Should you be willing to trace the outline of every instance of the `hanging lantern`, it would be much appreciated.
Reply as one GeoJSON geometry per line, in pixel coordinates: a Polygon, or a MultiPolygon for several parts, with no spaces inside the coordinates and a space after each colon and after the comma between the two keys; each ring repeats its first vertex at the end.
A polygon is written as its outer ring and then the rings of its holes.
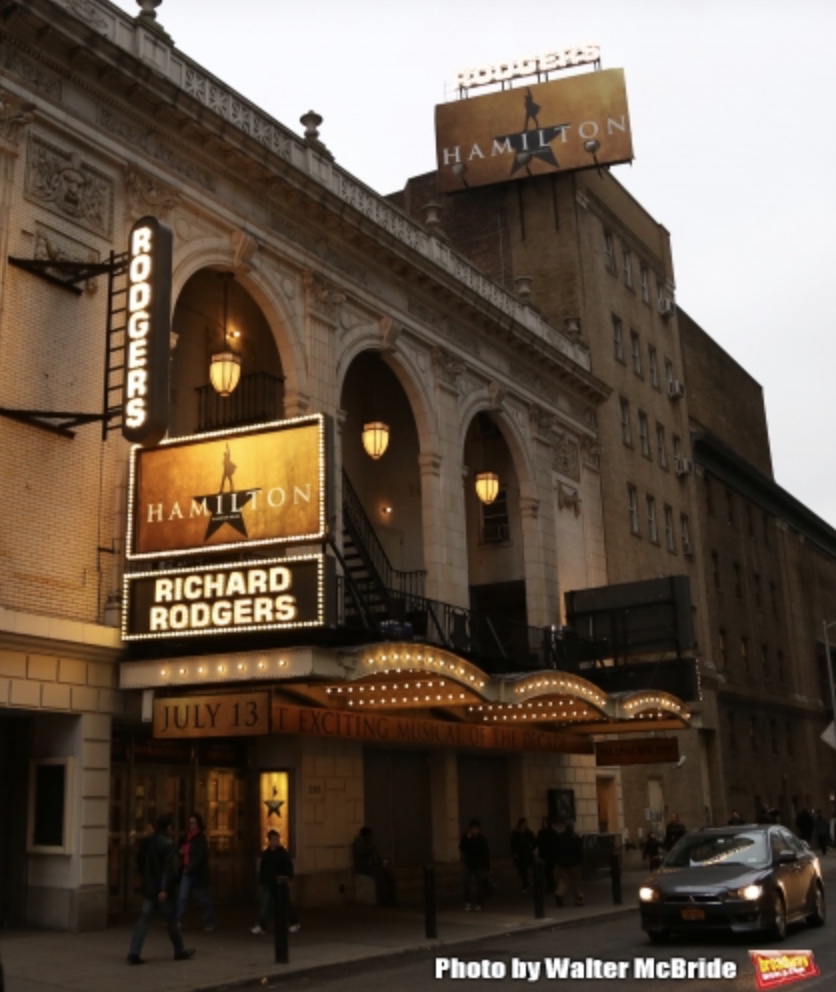
{"type": "Polygon", "coordinates": [[[363,446],[366,452],[372,459],[376,460],[380,459],[388,448],[389,438],[389,426],[382,422],[376,421],[363,424],[362,437],[363,446]]]}
{"type": "Polygon", "coordinates": [[[241,374],[241,357],[231,351],[227,350],[211,356],[209,374],[211,385],[221,397],[228,397],[236,388],[239,382],[241,374]]]}
{"type": "Polygon", "coordinates": [[[495,501],[499,492],[499,478],[497,474],[493,472],[479,472],[475,478],[475,488],[478,497],[483,504],[489,504],[495,501]]]}

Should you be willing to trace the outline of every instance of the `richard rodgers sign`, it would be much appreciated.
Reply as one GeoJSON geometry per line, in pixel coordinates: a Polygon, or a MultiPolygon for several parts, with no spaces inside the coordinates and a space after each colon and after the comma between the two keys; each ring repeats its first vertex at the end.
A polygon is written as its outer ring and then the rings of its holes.
{"type": "Polygon", "coordinates": [[[251,563],[125,575],[125,600],[127,607],[123,614],[123,639],[130,640],[237,633],[255,633],[261,631],[325,625],[326,568],[330,571],[333,562],[322,555],[267,560],[251,563]]]}

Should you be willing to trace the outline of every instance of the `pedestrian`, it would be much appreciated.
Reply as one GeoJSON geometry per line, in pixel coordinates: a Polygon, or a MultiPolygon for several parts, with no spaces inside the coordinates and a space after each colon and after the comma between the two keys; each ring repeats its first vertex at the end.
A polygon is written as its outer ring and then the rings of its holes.
{"type": "Polygon", "coordinates": [[[386,860],[382,858],[375,843],[372,828],[365,826],[360,829],[352,844],[352,860],[355,873],[372,877],[375,881],[377,904],[385,906],[393,906],[396,901],[396,890],[395,877],[386,860]]]}
{"type": "Polygon", "coordinates": [[[549,817],[543,817],[536,839],[537,854],[543,865],[546,893],[552,893],[556,890],[555,869],[555,842],[556,836],[554,828],[549,817]]]}
{"type": "Polygon", "coordinates": [[[515,867],[521,884],[522,891],[527,891],[529,887],[529,874],[533,864],[536,845],[536,838],[529,826],[526,818],[521,817],[512,831],[510,837],[510,849],[515,867]]]}
{"type": "Polygon", "coordinates": [[[573,821],[568,820],[560,823],[555,835],[555,857],[558,880],[555,901],[556,906],[561,907],[564,903],[564,898],[571,897],[575,906],[585,905],[582,887],[583,843],[582,839],[575,831],[573,821]]]}
{"type": "Polygon", "coordinates": [[[745,822],[736,809],[733,809],[727,825],[741,825],[745,822]]]}
{"type": "Polygon", "coordinates": [[[830,824],[828,819],[824,814],[822,809],[817,809],[814,819],[814,828],[817,842],[822,855],[823,856],[827,854],[830,838],[830,824]]]}
{"type": "Polygon", "coordinates": [[[800,838],[809,844],[812,842],[814,829],[814,817],[809,807],[805,806],[800,809],[795,818],[796,830],[800,838]]]}
{"type": "Polygon", "coordinates": [[[132,935],[127,961],[132,965],[142,964],[141,951],[152,917],[159,913],[164,919],[173,948],[175,960],[187,960],[194,956],[196,950],[184,948],[181,932],[175,920],[178,863],[177,852],[172,836],[174,822],[172,815],[162,815],[156,819],[154,834],[147,838],[140,848],[138,869],[141,875],[143,900],[141,912],[132,935]]]}
{"type": "Polygon", "coordinates": [[[482,909],[483,899],[490,894],[492,887],[490,879],[490,858],[488,844],[478,819],[472,819],[461,838],[459,846],[462,863],[462,884],[466,911],[482,909]]]}
{"type": "Polygon", "coordinates": [[[262,935],[267,933],[271,916],[275,916],[278,878],[286,878],[288,882],[288,932],[295,933],[301,929],[295,908],[290,898],[289,886],[295,874],[293,861],[288,851],[281,843],[281,838],[277,829],[269,829],[267,836],[267,846],[262,853],[259,868],[259,917],[257,925],[251,929],[251,934],[262,935]]]}
{"type": "Polygon", "coordinates": [[[182,871],[180,882],[176,918],[179,925],[185,912],[190,894],[192,891],[202,911],[203,928],[206,932],[215,930],[215,917],[210,887],[209,850],[202,817],[196,812],[189,817],[188,832],[180,848],[182,871]]]}
{"type": "Polygon", "coordinates": [[[643,856],[648,862],[648,866],[649,870],[654,871],[658,869],[661,863],[661,842],[653,831],[649,831],[647,838],[643,846],[643,856]]]}
{"type": "Polygon", "coordinates": [[[663,842],[663,847],[669,852],[677,841],[687,832],[686,828],[680,819],[679,814],[675,812],[667,825],[665,835],[663,842]]]}

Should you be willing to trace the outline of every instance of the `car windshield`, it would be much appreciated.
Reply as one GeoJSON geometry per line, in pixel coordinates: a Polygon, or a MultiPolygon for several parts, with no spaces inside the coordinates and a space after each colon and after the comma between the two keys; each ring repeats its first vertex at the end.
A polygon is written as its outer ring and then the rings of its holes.
{"type": "Polygon", "coordinates": [[[734,834],[706,834],[694,833],[685,836],[676,844],[664,861],[665,867],[698,867],[722,864],[739,864],[749,866],[765,865],[768,861],[768,851],[765,832],[742,831],[734,834]]]}

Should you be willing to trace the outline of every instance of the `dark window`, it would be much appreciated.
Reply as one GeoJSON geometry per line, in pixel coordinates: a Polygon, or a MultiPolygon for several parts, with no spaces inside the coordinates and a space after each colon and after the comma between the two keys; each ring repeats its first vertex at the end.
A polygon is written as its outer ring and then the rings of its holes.
{"type": "Polygon", "coordinates": [[[507,502],[507,493],[505,489],[500,489],[495,500],[489,504],[481,504],[482,543],[501,543],[510,539],[510,529],[507,502]]]}

